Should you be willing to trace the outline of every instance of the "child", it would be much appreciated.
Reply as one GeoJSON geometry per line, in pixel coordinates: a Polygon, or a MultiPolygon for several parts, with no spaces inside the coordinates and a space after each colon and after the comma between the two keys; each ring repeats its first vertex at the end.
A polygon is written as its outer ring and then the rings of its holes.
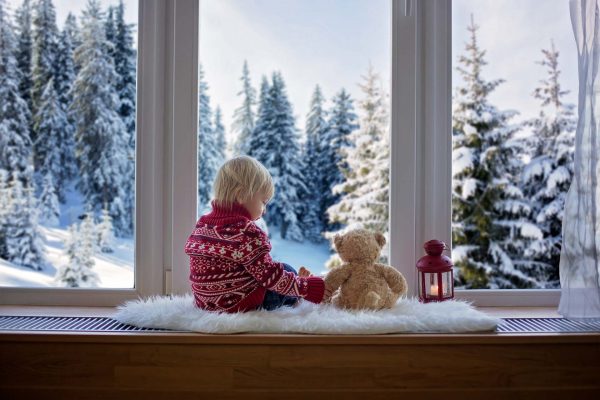
{"type": "Polygon", "coordinates": [[[315,303],[320,303],[324,296],[325,287],[323,279],[311,276],[307,270],[301,269],[300,277],[290,265],[273,261],[270,256],[271,246],[267,236],[254,222],[264,214],[266,205],[275,192],[272,178],[266,168],[254,158],[241,156],[227,161],[218,171],[214,184],[214,199],[212,203],[212,211],[199,219],[194,230],[186,243],[185,250],[190,257],[190,278],[196,305],[204,310],[230,313],[261,309],[271,310],[285,305],[294,306],[300,297],[315,303]]]}

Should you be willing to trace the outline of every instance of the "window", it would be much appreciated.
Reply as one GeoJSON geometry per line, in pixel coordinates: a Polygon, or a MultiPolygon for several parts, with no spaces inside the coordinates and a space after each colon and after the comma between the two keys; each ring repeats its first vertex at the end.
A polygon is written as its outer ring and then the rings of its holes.
{"type": "MultiPolygon", "coordinates": [[[[218,99],[221,93],[234,97],[239,89],[243,63],[239,59],[231,65],[233,90],[218,89],[217,78],[209,62],[202,57],[203,43],[208,44],[213,40],[200,24],[199,4],[198,0],[179,0],[175,2],[160,0],[146,0],[139,3],[137,49],[138,53],[136,119],[136,142],[135,265],[134,288],[83,289],[3,287],[0,293],[0,302],[16,304],[51,304],[116,305],[124,299],[167,292],[189,293],[189,265],[183,247],[198,214],[198,145],[199,53],[213,104],[221,105],[222,118],[227,112],[232,117],[232,108],[225,112],[225,102],[218,99]]],[[[390,149],[389,164],[389,262],[405,273],[413,295],[416,287],[415,261],[423,254],[422,243],[434,237],[451,244],[452,224],[452,61],[452,5],[449,1],[419,2],[408,0],[391,0],[390,31],[386,41],[391,37],[389,88],[390,149]]],[[[549,289],[528,290],[509,289],[457,290],[456,297],[474,301],[479,305],[549,305],[557,303],[557,291],[549,289]]],[[[256,90],[261,73],[268,74],[280,69],[291,99],[293,77],[281,67],[249,63],[249,70],[256,90]]],[[[308,108],[307,96],[304,101],[293,100],[297,128],[303,128],[301,107],[308,108]]],[[[226,132],[231,130],[230,123],[223,122],[226,132]]],[[[312,84],[308,89],[309,97],[312,93],[312,84]]],[[[227,6],[233,2],[218,2],[227,6]]],[[[234,109],[240,104],[237,97],[234,109]]]]}
{"type": "Polygon", "coordinates": [[[4,33],[15,45],[16,69],[8,69],[3,89],[9,91],[14,83],[23,102],[14,102],[14,117],[8,113],[2,118],[5,124],[12,122],[15,129],[6,131],[0,175],[3,202],[0,242],[1,253],[0,282],[3,286],[32,287],[134,288],[135,134],[137,2],[97,3],[55,9],[53,1],[18,2],[12,27],[5,27],[4,33]]]}
{"type": "Polygon", "coordinates": [[[96,1],[56,8],[52,0],[38,2],[14,1],[3,7],[0,24],[3,41],[3,60],[7,60],[0,89],[11,101],[2,102],[10,105],[0,117],[3,144],[0,168],[1,223],[0,298],[2,302],[22,304],[112,304],[146,293],[158,293],[162,285],[162,267],[160,262],[150,261],[144,251],[155,246],[154,238],[145,229],[157,219],[152,214],[157,205],[143,197],[155,180],[150,174],[161,171],[143,154],[149,154],[150,144],[158,133],[147,128],[141,137],[140,129],[147,125],[148,98],[143,98],[139,93],[152,88],[153,82],[141,73],[153,70],[153,65],[137,68],[137,57],[147,57],[154,49],[138,45],[146,34],[145,44],[156,26],[143,19],[155,15],[157,3],[142,5],[138,16],[138,3],[134,1],[96,1]]]}
{"type": "Polygon", "coordinates": [[[291,264],[296,269],[304,265],[317,275],[325,273],[328,266],[341,262],[332,253],[328,239],[345,226],[359,224],[388,234],[389,207],[389,89],[391,25],[389,0],[347,2],[343,0],[325,2],[318,0],[273,1],[205,0],[200,3],[200,48],[198,156],[198,211],[200,215],[209,211],[213,180],[220,165],[234,155],[247,154],[259,160],[270,171],[275,183],[275,194],[267,206],[268,211],[259,223],[270,235],[273,259],[291,264]]]}
{"type": "Polygon", "coordinates": [[[560,287],[559,272],[562,220],[562,210],[573,172],[576,94],[575,46],[566,2],[559,0],[547,3],[542,10],[536,2],[486,2],[459,0],[452,2],[453,46],[453,129],[452,224],[453,256],[456,266],[457,288],[472,289],[555,289],[560,287]],[[511,57],[520,62],[506,62],[511,57]]]}

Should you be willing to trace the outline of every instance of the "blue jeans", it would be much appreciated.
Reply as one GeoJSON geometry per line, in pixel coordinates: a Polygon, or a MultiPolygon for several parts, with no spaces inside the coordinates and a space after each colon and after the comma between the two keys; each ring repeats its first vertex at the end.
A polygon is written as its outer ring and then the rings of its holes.
{"type": "MultiPolygon", "coordinates": [[[[299,299],[298,297],[282,295],[272,291],[267,290],[262,304],[259,308],[265,310],[270,311],[285,306],[293,306],[297,303],[299,299]]],[[[285,271],[295,273],[293,274],[298,275],[297,271],[294,268],[287,264],[283,264],[285,271]]]]}

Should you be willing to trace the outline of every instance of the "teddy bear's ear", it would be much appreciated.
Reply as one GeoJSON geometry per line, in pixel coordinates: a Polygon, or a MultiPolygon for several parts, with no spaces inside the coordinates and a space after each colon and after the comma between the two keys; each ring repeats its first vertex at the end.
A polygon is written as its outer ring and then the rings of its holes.
{"type": "Polygon", "coordinates": [[[339,250],[343,242],[343,236],[339,235],[335,235],[334,238],[334,242],[336,249],[338,249],[339,250]]]}
{"type": "Polygon", "coordinates": [[[381,248],[386,244],[386,240],[384,235],[378,232],[377,231],[374,235],[377,242],[381,248]]]}

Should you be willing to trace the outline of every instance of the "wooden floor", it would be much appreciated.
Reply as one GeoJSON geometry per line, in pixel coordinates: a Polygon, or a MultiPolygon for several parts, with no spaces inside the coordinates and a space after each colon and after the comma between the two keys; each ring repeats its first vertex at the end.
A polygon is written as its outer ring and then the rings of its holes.
{"type": "MultiPolygon", "coordinates": [[[[259,399],[412,399],[435,398],[487,399],[504,398],[542,399],[600,398],[600,334],[499,334],[409,335],[220,335],[141,333],[72,333],[0,332],[0,399],[40,398],[89,399],[259,399]]],[[[485,310],[491,313],[497,312],[504,316],[533,316],[533,311],[519,315],[503,310],[485,310]]],[[[537,316],[554,316],[539,309],[537,316]]],[[[104,315],[80,311],[80,315],[104,315]]],[[[9,311],[0,309],[0,315],[7,315],[9,311]]],[[[29,309],[30,314],[45,311],[29,309]]]]}

